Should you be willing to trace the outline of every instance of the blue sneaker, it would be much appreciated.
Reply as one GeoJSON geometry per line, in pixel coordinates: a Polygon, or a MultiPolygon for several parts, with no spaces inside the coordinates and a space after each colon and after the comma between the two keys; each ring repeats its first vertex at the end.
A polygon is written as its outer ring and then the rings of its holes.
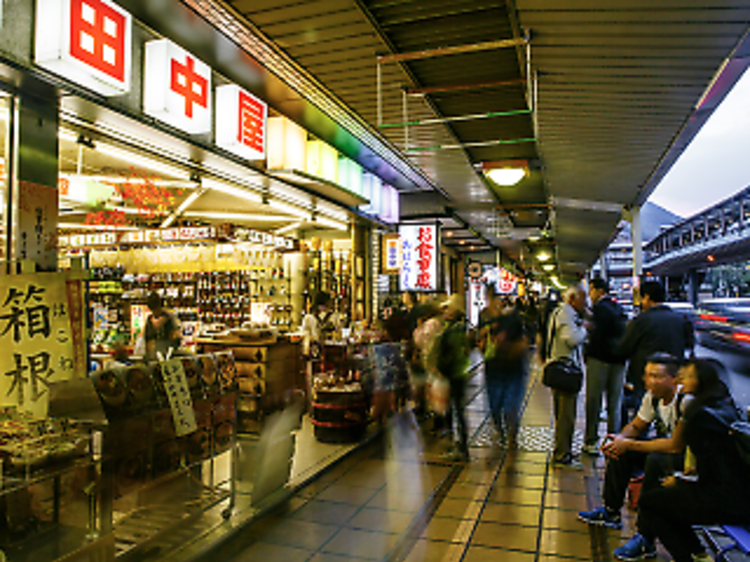
{"type": "Polygon", "coordinates": [[[615,514],[609,512],[606,507],[602,506],[590,511],[579,511],[578,516],[579,520],[592,525],[602,526],[614,529],[622,529],[621,515],[615,513],[615,514]]]}
{"type": "Polygon", "coordinates": [[[622,546],[615,549],[614,554],[615,558],[627,562],[635,562],[647,558],[654,558],[658,555],[654,544],[648,542],[641,534],[635,534],[627,543],[622,546]]]}

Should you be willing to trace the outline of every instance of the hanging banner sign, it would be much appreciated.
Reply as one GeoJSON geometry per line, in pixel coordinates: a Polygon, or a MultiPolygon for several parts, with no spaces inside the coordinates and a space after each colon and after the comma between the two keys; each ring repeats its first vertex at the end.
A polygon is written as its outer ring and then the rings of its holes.
{"type": "Polygon", "coordinates": [[[83,290],[81,281],[71,280],[69,275],[58,273],[41,273],[35,274],[0,276],[0,345],[7,351],[0,356],[0,405],[13,406],[39,417],[46,417],[51,383],[84,376],[87,372],[85,358],[85,342],[83,319],[83,290]]]}
{"type": "Polygon", "coordinates": [[[194,407],[183,365],[181,359],[172,359],[161,363],[161,368],[164,386],[170,404],[175,430],[178,437],[189,434],[197,430],[197,426],[194,407]]]}
{"type": "Polygon", "coordinates": [[[400,287],[401,291],[437,291],[439,282],[438,271],[439,242],[437,234],[437,225],[405,225],[398,228],[401,242],[401,264],[400,287]]]}
{"type": "Polygon", "coordinates": [[[35,57],[36,63],[70,80],[106,96],[122,95],[130,90],[132,39],[132,19],[130,14],[109,0],[36,0],[35,57]]]}
{"type": "Polygon", "coordinates": [[[250,160],[263,160],[265,156],[267,114],[267,104],[238,86],[233,84],[216,87],[216,141],[217,145],[243,158],[250,160]]]}
{"type": "Polygon", "coordinates": [[[211,132],[211,71],[210,67],[168,39],[148,41],[145,46],[144,101],[144,112],[189,134],[197,134],[211,132]]]}
{"type": "Polygon", "coordinates": [[[18,257],[22,260],[33,260],[37,265],[38,270],[45,271],[56,271],[58,254],[57,226],[58,204],[58,192],[56,188],[24,181],[19,182],[17,235],[16,240],[16,249],[18,257]]]}

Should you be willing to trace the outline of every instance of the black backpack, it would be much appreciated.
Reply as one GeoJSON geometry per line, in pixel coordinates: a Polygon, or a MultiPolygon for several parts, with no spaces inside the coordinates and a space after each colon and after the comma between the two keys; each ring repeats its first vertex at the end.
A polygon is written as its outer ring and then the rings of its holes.
{"type": "Polygon", "coordinates": [[[738,420],[729,424],[719,415],[709,408],[706,408],[706,411],[722,424],[727,430],[732,442],[733,442],[740,458],[749,470],[750,468],[750,423],[745,421],[738,420]]]}

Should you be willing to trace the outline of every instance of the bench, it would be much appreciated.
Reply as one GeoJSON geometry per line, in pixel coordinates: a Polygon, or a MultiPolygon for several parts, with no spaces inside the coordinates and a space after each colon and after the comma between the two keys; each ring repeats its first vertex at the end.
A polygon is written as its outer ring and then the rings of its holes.
{"type": "Polygon", "coordinates": [[[723,525],[715,527],[705,527],[701,529],[702,533],[715,555],[717,562],[736,562],[750,560],[750,526],[730,525],[723,525]],[[729,554],[737,554],[732,556],[729,554]]]}

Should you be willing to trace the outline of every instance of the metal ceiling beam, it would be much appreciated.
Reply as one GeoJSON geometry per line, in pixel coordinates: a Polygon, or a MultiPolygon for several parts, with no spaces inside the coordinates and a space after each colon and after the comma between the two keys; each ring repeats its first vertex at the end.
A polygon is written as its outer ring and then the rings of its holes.
{"type": "Polygon", "coordinates": [[[525,38],[514,38],[463,45],[443,47],[412,52],[381,55],[377,56],[377,61],[382,64],[430,58],[440,56],[452,55],[477,52],[526,45],[529,41],[525,38]]]}
{"type": "Polygon", "coordinates": [[[415,126],[422,126],[453,122],[457,122],[512,116],[527,115],[531,113],[531,110],[526,109],[522,110],[517,110],[497,112],[490,112],[450,117],[416,120],[393,123],[383,123],[379,128],[393,128],[415,126]]]}
{"type": "Polygon", "coordinates": [[[522,78],[515,78],[496,81],[483,82],[460,84],[455,84],[440,86],[413,88],[406,88],[405,90],[408,96],[422,96],[430,94],[490,88],[497,87],[503,87],[526,83],[526,79],[522,78]]]}

